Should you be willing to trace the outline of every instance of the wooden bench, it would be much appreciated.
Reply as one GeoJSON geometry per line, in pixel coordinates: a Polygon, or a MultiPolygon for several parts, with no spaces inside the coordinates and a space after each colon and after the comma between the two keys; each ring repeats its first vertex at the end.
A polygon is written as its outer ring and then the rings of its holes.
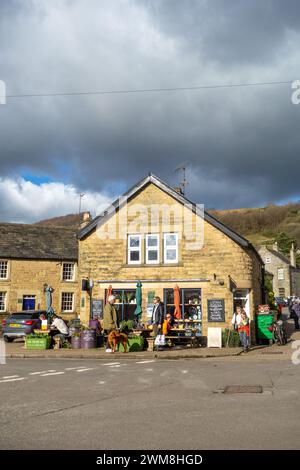
{"type": "MultiPolygon", "coordinates": [[[[165,336],[166,344],[170,339],[170,341],[178,343],[184,342],[186,344],[190,344],[191,348],[200,347],[201,337],[197,336],[183,336],[176,335],[172,336],[165,336]]],[[[155,350],[156,349],[157,349],[165,346],[158,346],[154,345],[155,350]]],[[[153,338],[153,344],[154,344],[155,338],[153,338]]]]}

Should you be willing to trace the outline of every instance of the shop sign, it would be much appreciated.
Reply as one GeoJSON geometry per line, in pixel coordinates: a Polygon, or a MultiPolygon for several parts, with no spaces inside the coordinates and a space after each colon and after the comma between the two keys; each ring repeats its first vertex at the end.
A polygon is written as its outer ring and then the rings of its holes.
{"type": "Polygon", "coordinates": [[[103,317],[103,300],[101,299],[93,299],[92,302],[92,315],[93,319],[102,319],[103,317]]]}
{"type": "Polygon", "coordinates": [[[208,306],[207,310],[208,314],[208,322],[225,322],[225,300],[223,299],[208,299],[207,302],[207,306],[208,306]]]}

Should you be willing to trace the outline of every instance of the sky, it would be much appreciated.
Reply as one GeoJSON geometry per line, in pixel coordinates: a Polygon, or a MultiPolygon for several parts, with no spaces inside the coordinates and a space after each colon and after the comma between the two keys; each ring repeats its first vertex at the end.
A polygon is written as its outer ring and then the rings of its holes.
{"type": "Polygon", "coordinates": [[[96,216],[114,199],[151,172],[171,185],[178,185],[180,174],[174,170],[183,163],[187,169],[186,197],[209,208],[219,209],[263,206],[267,204],[300,200],[299,166],[300,150],[300,105],[293,104],[291,83],[272,85],[147,92],[68,95],[62,94],[107,91],[136,90],[275,82],[290,82],[300,79],[300,2],[293,0],[134,0],[0,0],[0,81],[6,85],[6,103],[0,105],[0,221],[30,222],[78,211],[80,193],[84,193],[81,207],[96,216]],[[30,94],[46,95],[53,93],[60,96],[15,96],[30,94]]]}

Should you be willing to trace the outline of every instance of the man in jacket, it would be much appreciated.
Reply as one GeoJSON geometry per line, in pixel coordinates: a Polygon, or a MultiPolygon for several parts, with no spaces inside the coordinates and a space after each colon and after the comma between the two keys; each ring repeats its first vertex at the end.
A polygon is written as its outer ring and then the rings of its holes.
{"type": "MultiPolygon", "coordinates": [[[[108,302],[105,306],[104,308],[103,321],[103,328],[105,332],[106,335],[108,336],[110,332],[117,329],[118,327],[118,319],[116,309],[114,306],[115,300],[115,296],[112,295],[108,297],[108,302]]],[[[111,350],[107,339],[106,348],[106,352],[111,352],[111,350]]]]}
{"type": "Polygon", "coordinates": [[[163,305],[160,300],[160,297],[156,296],[155,296],[153,300],[154,305],[153,308],[151,320],[151,324],[153,325],[153,330],[155,334],[162,328],[162,326],[164,319],[163,305]]]}

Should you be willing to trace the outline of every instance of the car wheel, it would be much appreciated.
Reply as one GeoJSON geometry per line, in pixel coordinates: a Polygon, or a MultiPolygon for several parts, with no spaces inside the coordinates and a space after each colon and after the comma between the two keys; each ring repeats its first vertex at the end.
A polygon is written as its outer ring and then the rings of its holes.
{"type": "Polygon", "coordinates": [[[9,337],[5,336],[4,337],[4,341],[8,343],[10,343],[14,341],[14,338],[9,337]]]}

